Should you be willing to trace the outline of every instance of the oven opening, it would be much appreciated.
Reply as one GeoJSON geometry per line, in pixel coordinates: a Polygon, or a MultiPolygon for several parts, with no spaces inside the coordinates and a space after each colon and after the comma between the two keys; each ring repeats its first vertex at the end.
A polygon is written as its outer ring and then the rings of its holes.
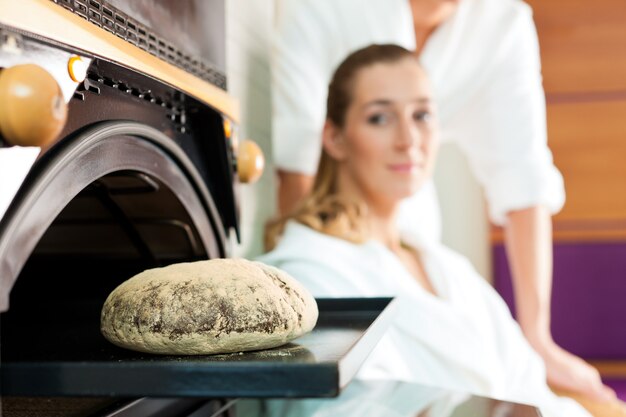
{"type": "MultiPolygon", "coordinates": [[[[69,202],[44,233],[29,257],[11,290],[9,310],[0,315],[0,339],[2,362],[67,362],[80,367],[81,361],[108,361],[114,358],[149,360],[150,355],[126,351],[111,344],[99,333],[100,310],[108,294],[120,283],[143,270],[172,263],[193,261],[210,257],[203,243],[215,238],[201,236],[190,215],[175,192],[159,179],[139,171],[126,170],[105,175],[87,186],[69,202]]],[[[56,410],[73,410],[83,415],[110,408],[117,409],[122,404],[137,400],[103,397],[52,397],[46,399],[42,416],[56,410]]],[[[12,415],[11,410],[38,414],[32,408],[42,407],[41,397],[6,397],[2,405],[5,415],[12,415]]],[[[198,400],[176,401],[169,405],[155,399],[161,409],[197,407],[198,400]]],[[[30,381],[35,394],[46,391],[49,387],[38,387],[36,378],[30,381]]],[[[58,384],[63,384],[63,373],[59,372],[58,384]]],[[[85,383],[89,383],[87,373],[85,383]]]]}
{"type": "MultiPolygon", "coordinates": [[[[5,340],[10,326],[4,326],[9,317],[19,318],[21,329],[17,329],[22,337],[34,338],[29,349],[45,349],[49,343],[66,342],[40,337],[45,330],[52,330],[54,334],[75,328],[70,323],[81,320],[98,323],[100,307],[109,293],[123,281],[144,270],[177,262],[192,261],[208,257],[191,218],[174,193],[158,180],[140,172],[124,171],[107,175],[95,181],[78,194],[55,219],[38,243],[21,272],[10,294],[10,308],[2,327],[3,349],[19,340],[5,340]]],[[[80,334],[67,334],[68,341],[85,336],[80,334]]]]}

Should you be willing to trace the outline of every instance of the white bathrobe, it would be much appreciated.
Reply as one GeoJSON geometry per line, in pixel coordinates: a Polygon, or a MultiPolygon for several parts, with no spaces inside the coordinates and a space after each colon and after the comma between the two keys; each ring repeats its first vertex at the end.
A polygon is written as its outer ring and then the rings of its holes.
{"type": "MultiPolygon", "coordinates": [[[[547,388],[544,363],[530,346],[500,296],[474,269],[468,260],[439,243],[430,240],[426,243],[402,239],[418,250],[431,283],[438,296],[428,293],[408,271],[397,257],[382,244],[372,240],[360,245],[320,233],[298,223],[289,222],[278,247],[258,260],[285,270],[305,285],[315,297],[369,297],[392,296],[397,298],[396,316],[392,325],[360,369],[357,378],[363,380],[381,379],[411,382],[539,406],[545,416],[588,416],[585,410],[572,400],[557,397],[547,388]]],[[[289,410],[295,410],[308,405],[292,401],[289,410]]],[[[315,403],[333,406],[333,401],[319,402],[315,403]]]]}

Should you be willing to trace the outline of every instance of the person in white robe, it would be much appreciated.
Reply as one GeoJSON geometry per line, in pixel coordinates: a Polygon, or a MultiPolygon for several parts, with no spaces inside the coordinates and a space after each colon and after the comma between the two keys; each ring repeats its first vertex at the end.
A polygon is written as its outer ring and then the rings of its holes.
{"type": "MultiPolygon", "coordinates": [[[[400,45],[414,52],[429,75],[439,113],[441,142],[454,144],[467,160],[474,176],[483,189],[491,223],[503,226],[516,299],[516,316],[528,340],[544,359],[550,383],[560,388],[608,399],[615,393],[601,383],[597,370],[556,344],[550,332],[550,292],[552,285],[552,239],[551,216],[560,210],[565,200],[563,178],[553,162],[547,141],[546,116],[538,40],[531,8],[521,0],[277,0],[275,31],[271,51],[272,103],[272,159],[278,174],[278,206],[282,214],[287,213],[310,189],[320,156],[326,87],[335,68],[350,52],[373,43],[391,43],[400,45]]],[[[428,180],[414,195],[403,202],[397,220],[402,230],[439,240],[441,232],[439,205],[433,182],[428,180]]]]}
{"type": "MultiPolygon", "coordinates": [[[[588,413],[575,401],[555,395],[547,385],[544,363],[528,343],[500,296],[472,267],[468,260],[432,239],[419,240],[411,233],[403,235],[395,223],[400,203],[426,183],[431,176],[438,144],[436,110],[426,75],[416,59],[408,50],[396,45],[373,45],[354,52],[339,66],[330,84],[327,105],[327,120],[324,128],[322,157],[312,192],[296,211],[268,225],[267,244],[275,248],[257,260],[282,268],[302,283],[317,297],[396,297],[398,306],[394,322],[357,374],[357,381],[387,380],[417,383],[538,406],[546,416],[589,417],[588,413]]],[[[288,416],[329,415],[344,402],[341,396],[335,400],[275,400],[267,403],[270,414],[288,416]]]]}

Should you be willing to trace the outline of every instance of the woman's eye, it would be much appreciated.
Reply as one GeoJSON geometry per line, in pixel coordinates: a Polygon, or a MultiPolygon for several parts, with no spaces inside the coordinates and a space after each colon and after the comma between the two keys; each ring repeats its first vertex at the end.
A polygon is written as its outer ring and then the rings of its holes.
{"type": "Polygon", "coordinates": [[[428,111],[418,111],[413,114],[414,120],[422,122],[427,122],[429,121],[431,117],[431,113],[428,111]]]}
{"type": "Polygon", "coordinates": [[[375,125],[380,125],[384,124],[388,121],[388,117],[384,114],[376,114],[369,116],[367,119],[368,123],[375,125]]]}

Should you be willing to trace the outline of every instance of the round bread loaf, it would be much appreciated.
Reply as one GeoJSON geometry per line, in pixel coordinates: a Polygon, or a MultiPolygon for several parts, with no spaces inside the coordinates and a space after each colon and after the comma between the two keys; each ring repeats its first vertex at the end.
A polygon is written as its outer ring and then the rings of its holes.
{"type": "Polygon", "coordinates": [[[316,323],[318,315],[317,304],[305,287],[285,272],[265,264],[243,259],[212,259],[212,260],[175,264],[142,272],[119,285],[107,298],[101,311],[101,331],[105,338],[114,344],[128,349],[157,354],[212,354],[264,349],[282,345],[312,330],[316,323]]]}

